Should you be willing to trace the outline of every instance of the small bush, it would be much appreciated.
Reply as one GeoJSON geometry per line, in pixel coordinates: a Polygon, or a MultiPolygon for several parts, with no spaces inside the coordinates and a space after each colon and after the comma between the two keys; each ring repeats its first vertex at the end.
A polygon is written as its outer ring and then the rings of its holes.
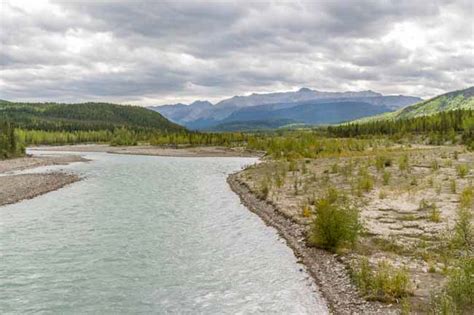
{"type": "Polygon", "coordinates": [[[408,154],[407,156],[406,154],[401,157],[400,158],[398,162],[399,167],[400,171],[408,171],[409,169],[409,163],[408,154]]]}
{"type": "Polygon", "coordinates": [[[472,310],[474,306],[474,283],[473,279],[474,271],[474,257],[468,257],[460,260],[455,269],[449,272],[446,284],[441,292],[436,295],[432,295],[431,304],[431,313],[436,314],[469,314],[472,310]]]}
{"type": "Polygon", "coordinates": [[[383,175],[382,176],[383,181],[383,185],[388,185],[390,181],[391,175],[391,173],[387,171],[384,171],[383,175]]]}
{"type": "Polygon", "coordinates": [[[317,200],[315,204],[316,210],[316,216],[312,224],[309,239],[310,243],[328,250],[334,251],[344,245],[354,245],[360,233],[361,225],[358,210],[348,206],[346,198],[342,196],[334,189],[330,189],[325,197],[317,200]]]}
{"type": "Polygon", "coordinates": [[[456,222],[454,228],[454,233],[453,242],[456,248],[470,252],[472,254],[474,250],[474,227],[472,223],[473,217],[472,209],[460,207],[457,211],[456,218],[456,222]]]}
{"type": "Polygon", "coordinates": [[[270,191],[270,185],[268,179],[263,179],[260,185],[260,198],[264,200],[267,199],[268,196],[270,191]]]}
{"type": "Polygon", "coordinates": [[[440,167],[438,162],[437,160],[433,160],[431,163],[431,168],[434,172],[435,171],[439,170],[440,167]]]}
{"type": "Polygon", "coordinates": [[[405,268],[396,268],[386,261],[380,261],[375,271],[373,271],[370,266],[367,259],[363,259],[358,268],[352,274],[354,279],[362,294],[368,297],[368,299],[381,301],[384,302],[395,302],[402,298],[409,296],[412,290],[408,272],[405,268]]]}
{"type": "Polygon", "coordinates": [[[368,192],[372,190],[374,185],[374,181],[372,177],[373,176],[370,176],[366,168],[361,168],[359,172],[359,177],[357,183],[357,188],[360,196],[362,192],[368,192]]]}
{"type": "Polygon", "coordinates": [[[456,194],[457,190],[457,187],[456,182],[453,178],[450,182],[450,189],[452,194],[456,194]]]}
{"type": "Polygon", "coordinates": [[[459,164],[461,165],[458,165],[456,169],[457,169],[457,173],[460,178],[462,178],[466,177],[469,172],[469,168],[468,165],[464,164],[459,164]]]}
{"type": "Polygon", "coordinates": [[[461,208],[472,208],[474,204],[474,188],[472,187],[467,187],[461,192],[460,197],[459,203],[461,208]]]}
{"type": "Polygon", "coordinates": [[[429,213],[428,217],[429,221],[437,223],[441,222],[441,213],[437,206],[433,203],[430,207],[429,209],[429,213]]]}
{"type": "Polygon", "coordinates": [[[375,165],[378,172],[379,170],[379,172],[385,169],[385,167],[390,167],[392,164],[392,160],[390,157],[384,156],[377,156],[375,161],[375,165]]]}
{"type": "Polygon", "coordinates": [[[310,205],[305,204],[302,208],[302,213],[303,217],[307,218],[311,216],[311,210],[309,206],[310,205]]]}

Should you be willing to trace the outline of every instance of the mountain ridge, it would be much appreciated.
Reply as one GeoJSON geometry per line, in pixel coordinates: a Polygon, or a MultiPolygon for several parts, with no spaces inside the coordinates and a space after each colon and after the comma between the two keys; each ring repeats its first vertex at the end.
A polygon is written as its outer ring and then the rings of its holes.
{"type": "MultiPolygon", "coordinates": [[[[361,117],[394,110],[406,105],[412,104],[422,100],[417,97],[398,95],[384,95],[370,90],[362,91],[330,92],[319,91],[303,87],[296,91],[268,93],[255,93],[245,96],[235,96],[220,101],[215,104],[205,101],[196,101],[189,105],[180,104],[174,105],[153,106],[148,108],[159,112],[172,121],[192,129],[200,130],[204,129],[211,130],[215,127],[232,121],[236,122],[240,119],[232,119],[238,114],[262,106],[266,106],[267,116],[275,116],[274,111],[305,105],[311,105],[316,112],[306,112],[309,116],[318,114],[324,116],[317,108],[315,104],[331,103],[335,106],[340,103],[353,102],[354,110],[360,114],[350,116],[341,114],[341,120],[353,119],[361,117]],[[361,108],[367,109],[366,113],[360,113],[361,108]],[[377,109],[368,105],[374,105],[380,107],[377,109]]],[[[316,120],[323,124],[330,121],[319,120],[306,116],[294,117],[296,123],[309,123],[316,120]]],[[[240,123],[251,120],[263,122],[267,118],[263,112],[259,117],[248,117],[240,123]]],[[[288,117],[277,117],[273,117],[272,120],[282,121],[288,117]]],[[[267,126],[275,123],[268,122],[267,126]]]]}

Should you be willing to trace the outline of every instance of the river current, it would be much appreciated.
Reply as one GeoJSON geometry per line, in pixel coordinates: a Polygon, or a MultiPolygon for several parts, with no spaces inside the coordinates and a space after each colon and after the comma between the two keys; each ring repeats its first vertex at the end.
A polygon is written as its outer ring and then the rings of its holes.
{"type": "Polygon", "coordinates": [[[327,309],[316,289],[315,284],[273,228],[268,227],[254,214],[247,210],[226,183],[226,176],[257,160],[250,158],[190,158],[118,155],[102,153],[84,153],[92,162],[42,168],[35,171],[63,170],[79,174],[84,179],[59,190],[16,204],[0,207],[0,313],[33,313],[210,314],[241,314],[264,313],[289,314],[326,314],[327,309]]]}

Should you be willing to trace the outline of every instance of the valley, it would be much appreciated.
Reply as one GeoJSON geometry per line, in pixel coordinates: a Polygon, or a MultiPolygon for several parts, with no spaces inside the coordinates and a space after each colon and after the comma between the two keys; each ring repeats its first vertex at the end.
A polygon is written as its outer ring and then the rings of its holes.
{"type": "MultiPolygon", "coordinates": [[[[248,209],[258,215],[266,224],[275,228],[315,281],[331,312],[338,314],[348,314],[353,312],[382,314],[437,313],[448,308],[462,314],[472,310],[472,285],[469,279],[472,272],[473,235],[474,121],[472,88],[445,94],[389,113],[338,124],[314,127],[296,124],[294,128],[244,133],[236,122],[234,132],[197,132],[178,127],[157,113],[140,109],[140,119],[110,125],[93,117],[111,105],[77,108],[73,105],[60,105],[63,119],[42,109],[50,107],[40,104],[2,104],[8,118],[3,126],[3,153],[8,159],[0,162],[0,204],[5,205],[32,198],[58,189],[59,195],[86,178],[60,169],[49,172],[29,172],[28,169],[88,161],[82,155],[108,160],[110,156],[117,155],[117,162],[138,156],[176,161],[260,158],[258,162],[228,176],[226,181],[248,209]],[[74,120],[78,112],[90,118],[86,120],[74,120]],[[23,115],[25,107],[34,114],[23,115]],[[27,146],[30,156],[22,157],[27,146]]],[[[333,112],[348,112],[347,103],[327,103],[333,112]]],[[[323,116],[324,106],[318,105],[319,115],[303,112],[314,121],[323,116]]],[[[247,108],[249,117],[262,106],[247,108]]],[[[292,109],[277,105],[282,110],[292,109]]]]}

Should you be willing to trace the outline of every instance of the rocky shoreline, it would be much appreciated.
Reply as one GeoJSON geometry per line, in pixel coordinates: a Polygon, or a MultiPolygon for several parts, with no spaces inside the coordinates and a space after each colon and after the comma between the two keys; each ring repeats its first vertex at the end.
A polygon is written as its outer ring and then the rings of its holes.
{"type": "Polygon", "coordinates": [[[274,205],[255,196],[244,182],[239,181],[237,174],[231,174],[227,180],[231,188],[240,198],[243,204],[251,211],[258,215],[266,224],[275,228],[281,237],[285,239],[287,244],[293,251],[295,255],[306,267],[309,273],[318,285],[322,295],[325,299],[332,314],[398,314],[399,310],[395,307],[377,302],[369,302],[360,297],[356,288],[351,282],[348,271],[344,265],[339,259],[338,256],[323,250],[308,246],[305,241],[306,227],[281,213],[274,205]]]}
{"type": "Polygon", "coordinates": [[[79,156],[71,155],[62,155],[60,156],[44,156],[26,157],[0,161],[0,206],[11,204],[27,199],[31,199],[37,196],[56,190],[80,180],[81,179],[78,175],[61,172],[22,174],[9,174],[13,172],[44,166],[57,165],[65,165],[75,162],[84,162],[88,160],[79,156]]]}

